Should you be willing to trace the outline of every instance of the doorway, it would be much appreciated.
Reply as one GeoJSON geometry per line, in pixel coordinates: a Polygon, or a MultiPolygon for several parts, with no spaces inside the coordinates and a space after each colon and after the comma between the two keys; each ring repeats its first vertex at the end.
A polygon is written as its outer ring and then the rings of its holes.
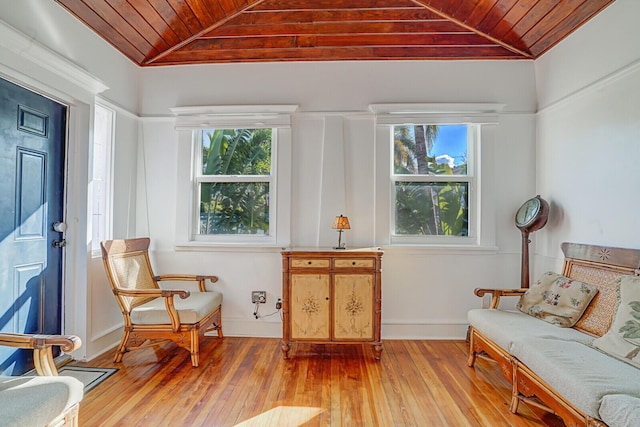
{"type": "MultiPolygon", "coordinates": [[[[0,331],[16,333],[60,334],[62,330],[62,306],[63,278],[62,271],[65,225],[63,221],[64,207],[64,183],[67,106],[0,78],[0,331]]],[[[32,351],[0,347],[0,373],[7,375],[19,375],[33,368],[32,351]]]]}

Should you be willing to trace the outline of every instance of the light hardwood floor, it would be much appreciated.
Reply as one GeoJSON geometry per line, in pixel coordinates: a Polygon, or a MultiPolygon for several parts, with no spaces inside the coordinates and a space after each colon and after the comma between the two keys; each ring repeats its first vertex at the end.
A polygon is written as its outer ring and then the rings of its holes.
{"type": "Polygon", "coordinates": [[[192,368],[187,351],[168,344],[155,350],[148,349],[126,354],[122,363],[113,364],[112,351],[88,363],[73,363],[82,366],[119,368],[118,372],[86,394],[80,408],[80,426],[100,426],[326,426],[563,426],[561,422],[551,415],[532,410],[522,403],[518,416],[509,412],[510,387],[495,363],[479,358],[475,370],[466,366],[467,344],[462,341],[385,340],[381,361],[375,361],[369,345],[323,345],[301,344],[293,346],[290,360],[282,360],[278,339],[227,337],[220,339],[212,337],[202,340],[200,368],[192,368]]]}

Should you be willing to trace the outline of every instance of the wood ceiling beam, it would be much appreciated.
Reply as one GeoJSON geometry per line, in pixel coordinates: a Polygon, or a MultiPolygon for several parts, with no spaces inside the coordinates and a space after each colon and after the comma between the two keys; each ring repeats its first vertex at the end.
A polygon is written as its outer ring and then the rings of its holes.
{"type": "Polygon", "coordinates": [[[370,21],[417,21],[442,20],[441,17],[428,10],[418,7],[413,8],[373,9],[359,9],[296,11],[256,11],[254,10],[248,11],[235,19],[233,24],[241,24],[245,25],[271,23],[269,24],[284,23],[356,22],[364,19],[370,21]]]}
{"type": "Polygon", "coordinates": [[[473,27],[468,25],[456,18],[431,6],[427,0],[409,0],[414,3],[422,6],[434,13],[458,25],[487,39],[493,43],[497,44],[511,51],[520,55],[525,58],[533,59],[535,57],[531,53],[522,50],[514,46],[492,36],[473,27]]]}
{"type": "Polygon", "coordinates": [[[277,11],[290,10],[300,11],[309,10],[321,10],[340,9],[344,10],[355,9],[387,9],[401,7],[405,8],[415,6],[412,0],[315,0],[311,1],[307,0],[269,0],[256,7],[254,10],[259,11],[264,11],[273,10],[277,11]]]}
{"type": "Polygon", "coordinates": [[[476,58],[493,59],[521,59],[521,56],[501,46],[494,45],[492,46],[431,46],[351,47],[340,48],[302,47],[271,49],[228,49],[208,51],[181,51],[165,56],[163,60],[151,65],[165,65],[211,63],[213,59],[216,63],[228,62],[265,62],[265,57],[270,62],[293,61],[323,61],[328,59],[335,60],[374,60],[379,59],[394,60],[462,59],[476,58]]]}
{"type": "Polygon", "coordinates": [[[435,33],[458,33],[469,34],[474,33],[454,24],[446,21],[412,22],[361,22],[337,23],[313,23],[266,25],[228,25],[221,27],[202,35],[202,38],[231,37],[253,37],[273,35],[290,35],[313,34],[321,35],[332,34],[369,34],[374,35],[388,33],[422,34],[435,33]]]}
{"type": "Polygon", "coordinates": [[[243,13],[247,10],[258,5],[267,0],[258,0],[243,7],[239,9],[234,13],[221,20],[197,33],[152,58],[143,62],[144,65],[150,65],[164,57],[176,51],[178,51],[183,47],[191,43],[199,38],[203,35],[222,26],[243,13]]]}
{"type": "Polygon", "coordinates": [[[301,35],[288,35],[245,37],[228,37],[203,39],[195,41],[181,50],[194,52],[203,51],[212,51],[220,49],[254,49],[258,48],[271,49],[302,47],[365,47],[374,46],[378,47],[405,46],[441,46],[445,47],[460,46],[499,46],[495,44],[488,44],[485,39],[478,35],[473,33],[441,34],[414,34],[337,34],[317,35],[313,34],[301,35]]]}

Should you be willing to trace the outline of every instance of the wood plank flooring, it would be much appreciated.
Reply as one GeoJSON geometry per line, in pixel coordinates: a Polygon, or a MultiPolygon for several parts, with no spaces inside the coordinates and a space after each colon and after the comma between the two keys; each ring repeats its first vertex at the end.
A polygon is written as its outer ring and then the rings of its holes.
{"type": "Polygon", "coordinates": [[[475,369],[466,366],[467,344],[462,341],[385,340],[381,361],[374,361],[370,345],[293,345],[289,360],[282,360],[278,339],[233,337],[206,337],[201,344],[200,368],[192,368],[187,351],[171,345],[128,353],[121,364],[113,364],[111,351],[90,362],[73,365],[120,368],[118,372],[86,394],[80,408],[80,426],[98,426],[301,426],[563,426],[562,422],[552,415],[532,410],[522,403],[517,416],[509,412],[510,385],[501,375],[498,366],[489,360],[479,359],[475,369]]]}

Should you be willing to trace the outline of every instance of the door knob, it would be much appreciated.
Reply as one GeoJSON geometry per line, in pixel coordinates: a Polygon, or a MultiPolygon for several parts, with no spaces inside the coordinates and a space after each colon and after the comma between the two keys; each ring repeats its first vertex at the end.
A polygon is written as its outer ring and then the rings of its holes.
{"type": "Polygon", "coordinates": [[[66,223],[59,221],[55,221],[52,226],[53,230],[60,233],[64,233],[66,231],[67,227],[66,223]]]}

